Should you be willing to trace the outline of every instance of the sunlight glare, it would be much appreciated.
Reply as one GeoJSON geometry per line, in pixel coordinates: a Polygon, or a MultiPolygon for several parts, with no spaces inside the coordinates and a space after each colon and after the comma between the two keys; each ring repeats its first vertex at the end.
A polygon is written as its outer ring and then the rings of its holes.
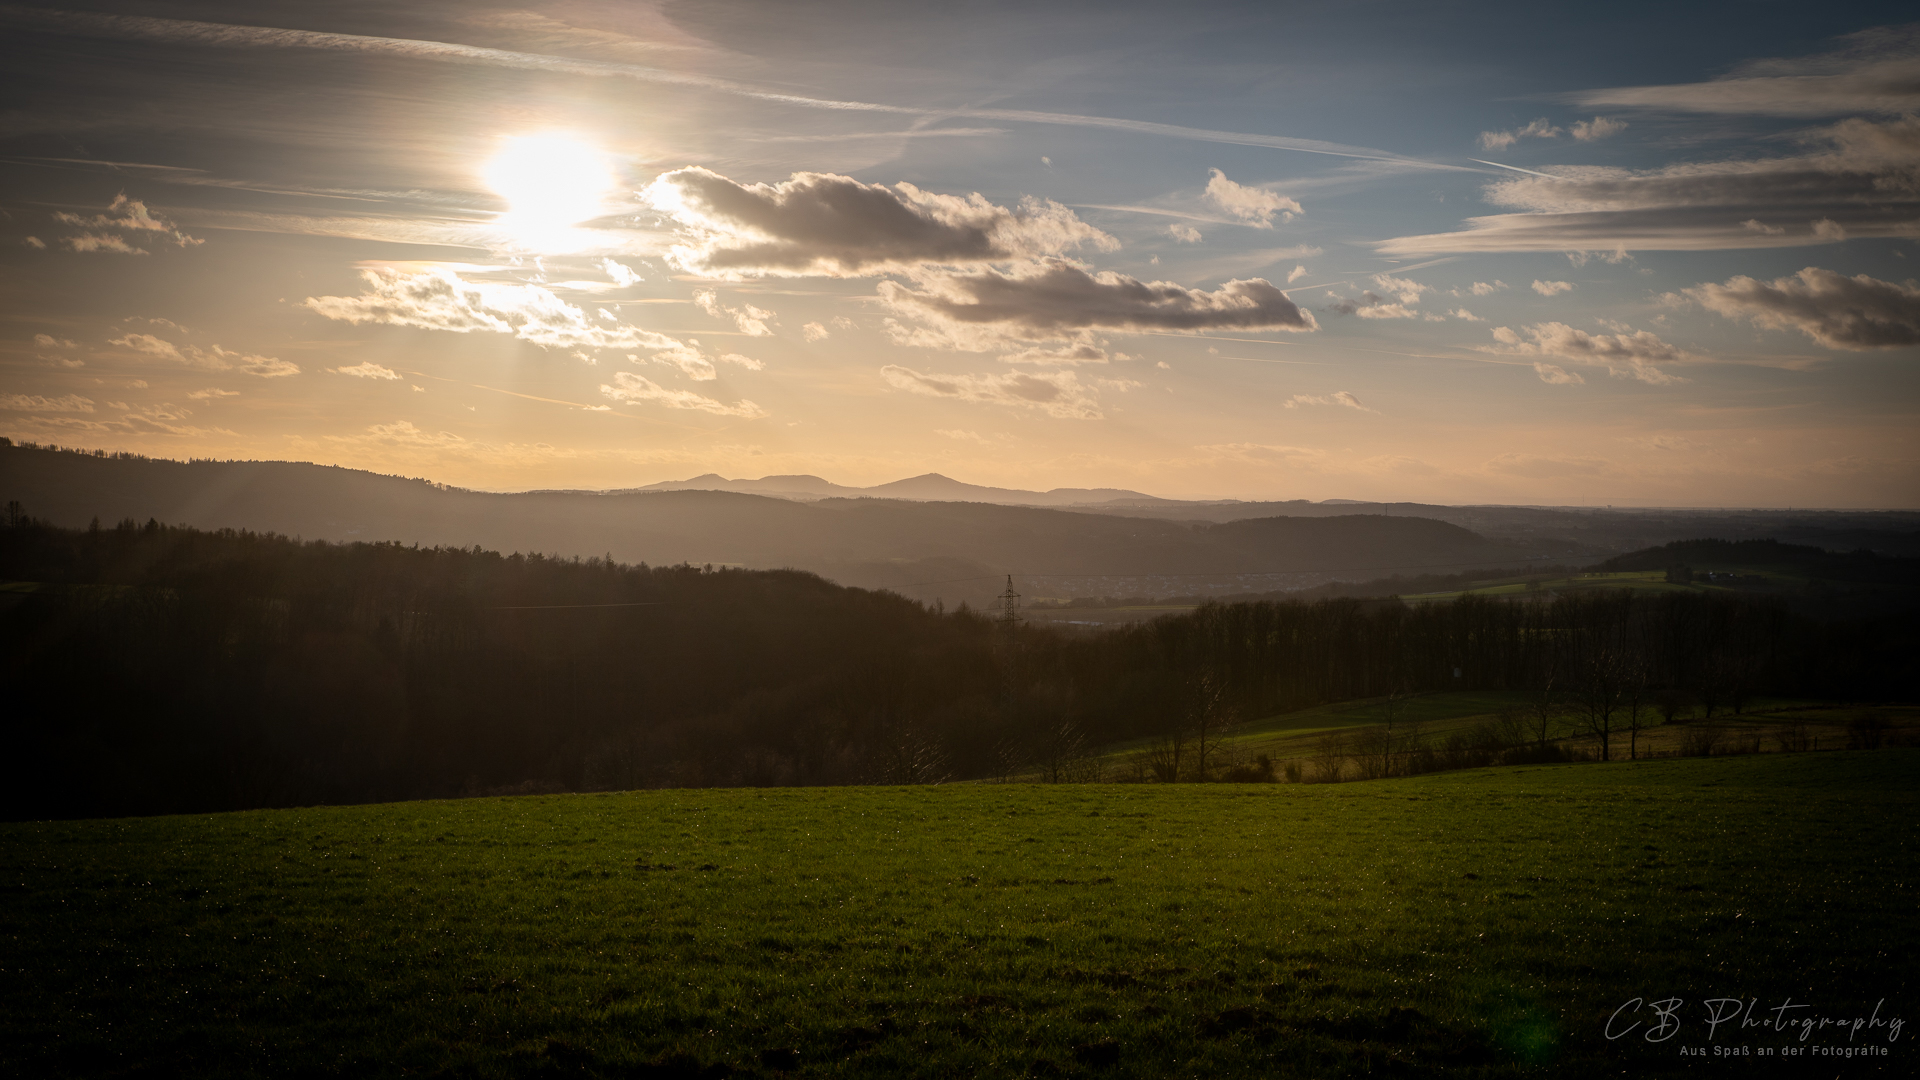
{"type": "Polygon", "coordinates": [[[559,134],[511,136],[483,169],[483,179],[492,190],[507,200],[510,209],[498,222],[524,246],[548,250],[568,250],[579,247],[585,239],[574,226],[603,214],[604,200],[616,182],[609,159],[595,146],[574,136],[559,134]]]}

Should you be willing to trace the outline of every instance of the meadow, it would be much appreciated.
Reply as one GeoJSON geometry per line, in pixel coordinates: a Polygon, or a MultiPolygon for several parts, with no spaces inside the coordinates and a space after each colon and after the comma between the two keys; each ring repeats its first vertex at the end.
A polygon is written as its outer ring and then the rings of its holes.
{"type": "Polygon", "coordinates": [[[1726,1051],[1801,1050],[1769,1071],[1907,1075],[1911,1039],[1888,1043],[1886,1028],[1812,1034],[1705,1026],[1708,998],[1803,1003],[1802,1017],[1911,1017],[1920,751],[1894,749],[1492,769],[1342,785],[951,785],[937,787],[689,790],[481,799],[186,816],[0,825],[0,1072],[17,1076],[981,1076],[1736,1075],[1755,1065],[1726,1051]],[[1679,1036],[1650,1044],[1651,1012],[1627,1038],[1607,1039],[1609,1019],[1624,1002],[1678,998],[1679,1036]],[[1887,1051],[1838,1063],[1825,1052],[1850,1045],[1887,1051]]]}

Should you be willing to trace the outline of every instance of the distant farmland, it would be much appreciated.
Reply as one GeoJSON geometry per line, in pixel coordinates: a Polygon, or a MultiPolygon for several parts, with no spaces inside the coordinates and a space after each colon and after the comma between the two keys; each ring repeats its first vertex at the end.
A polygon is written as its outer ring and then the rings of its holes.
{"type": "Polygon", "coordinates": [[[1918,750],[1884,750],[1467,771],[1362,785],[1042,785],[675,791],[476,800],[0,826],[0,918],[9,969],[0,984],[0,1070],[16,1076],[969,1076],[1752,1075],[1756,1058],[1681,1057],[1680,1046],[1821,1055],[1768,1061],[1768,1073],[1911,1075],[1910,1038],[1889,1043],[1886,1028],[1810,1035],[1705,1026],[1705,999],[1791,1000],[1821,1017],[1912,1018],[1918,750]],[[1634,999],[1682,999],[1678,1039],[1607,1038],[1610,1017],[1634,999]],[[1834,1060],[1849,1045],[1889,1055],[1834,1060]]]}

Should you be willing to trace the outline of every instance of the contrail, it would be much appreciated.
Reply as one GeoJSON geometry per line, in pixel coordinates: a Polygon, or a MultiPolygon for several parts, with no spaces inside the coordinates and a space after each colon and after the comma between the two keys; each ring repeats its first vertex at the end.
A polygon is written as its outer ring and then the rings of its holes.
{"type": "Polygon", "coordinates": [[[0,5],[0,22],[44,31],[220,48],[291,48],[372,53],[418,59],[594,77],[610,77],[701,88],[759,100],[812,109],[1010,121],[1106,129],[1197,141],[1260,147],[1395,163],[1417,168],[1477,172],[1466,167],[1430,162],[1369,148],[1308,139],[1192,128],[1153,122],[1040,111],[966,108],[936,109],[819,98],[787,93],[736,81],[633,64],[590,60],[434,41],[122,15],[51,11],[0,5]]]}
{"type": "Polygon", "coordinates": [[[1566,178],[1513,166],[1480,159],[1468,159],[1480,163],[1498,168],[1549,179],[1562,180],[1566,178]]]}

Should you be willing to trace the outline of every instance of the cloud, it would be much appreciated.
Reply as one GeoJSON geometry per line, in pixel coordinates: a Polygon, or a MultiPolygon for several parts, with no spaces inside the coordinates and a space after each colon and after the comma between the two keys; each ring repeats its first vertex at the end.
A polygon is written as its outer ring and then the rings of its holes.
{"type": "Polygon", "coordinates": [[[466,281],[446,268],[409,273],[387,268],[372,268],[361,271],[369,291],[353,297],[327,296],[309,297],[302,305],[324,317],[354,324],[382,324],[458,333],[480,332],[506,334],[545,348],[586,349],[615,348],[671,349],[682,345],[675,339],[625,324],[604,325],[589,318],[582,310],[538,285],[466,281]]]}
{"type": "Polygon", "coordinates": [[[881,282],[880,294],[892,309],[926,321],[945,333],[952,346],[984,351],[1008,340],[1050,340],[1092,330],[1152,330],[1193,331],[1222,328],[1309,331],[1318,329],[1313,317],[1265,279],[1233,280],[1210,292],[1163,281],[1145,282],[1112,272],[1092,272],[1062,260],[1050,259],[1008,272],[987,268],[975,273],[927,273],[916,276],[917,290],[899,282],[881,282]],[[991,344],[965,344],[968,328],[985,328],[995,335],[991,344]]]}
{"type": "Polygon", "coordinates": [[[694,290],[693,301],[706,313],[715,317],[728,317],[733,320],[741,333],[757,337],[771,336],[772,332],[765,321],[776,317],[775,313],[755,306],[749,303],[739,307],[728,306],[720,303],[715,289],[694,290]]]}
{"type": "Polygon", "coordinates": [[[1854,118],[1798,135],[1804,153],[1755,159],[1685,162],[1644,170],[1589,166],[1545,166],[1537,173],[1506,177],[1487,186],[1485,199],[1519,212],[1470,218],[1460,232],[1391,238],[1375,245],[1384,255],[1423,256],[1453,252],[1538,251],[1626,253],[1631,250],[1724,250],[1832,243],[1850,237],[1920,237],[1920,116],[1907,116],[1883,122],[1854,118]]]}
{"type": "Polygon", "coordinates": [[[904,181],[891,188],[832,174],[798,173],[781,183],[743,185],[703,168],[688,167],[663,174],[640,193],[649,206],[673,219],[685,231],[687,242],[673,247],[667,259],[678,268],[706,276],[860,276],[908,270],[927,264],[962,266],[1025,260],[1086,246],[1101,250],[1117,249],[1119,241],[1083,222],[1061,204],[1027,197],[1016,210],[996,206],[977,193],[962,197],[926,192],[904,181]]]}
{"type": "Polygon", "coordinates": [[[1115,359],[1124,360],[1129,358],[1124,354],[1109,354],[1105,349],[1090,343],[1074,343],[1070,342],[1056,346],[1036,346],[1001,355],[998,359],[1008,363],[1027,363],[1053,365],[1073,365],[1087,363],[1105,363],[1115,359]]]}
{"type": "Polygon", "coordinates": [[[967,402],[1038,410],[1056,418],[1090,420],[1103,418],[1096,397],[1071,371],[965,375],[924,374],[898,365],[888,365],[881,369],[882,377],[895,388],[917,394],[967,402]]]}
{"type": "Polygon", "coordinates": [[[1414,308],[1423,292],[1432,291],[1432,287],[1383,273],[1373,275],[1371,280],[1386,296],[1372,290],[1366,290],[1357,298],[1335,297],[1326,309],[1337,314],[1373,319],[1418,318],[1422,314],[1414,308]]]}
{"type": "Polygon", "coordinates": [[[0,394],[0,409],[33,413],[74,413],[89,414],[95,412],[93,400],[71,394],[53,398],[37,395],[15,394],[0,394]]]}
{"type": "Polygon", "coordinates": [[[817,321],[803,324],[801,328],[804,341],[814,342],[826,339],[830,336],[830,332],[826,326],[817,321]]]}
{"type": "MultiPolygon", "coordinates": [[[[161,235],[181,247],[197,246],[205,242],[184,234],[172,223],[151,212],[143,202],[120,194],[109,204],[106,213],[89,216],[57,211],[53,217],[62,223],[88,229],[105,229],[161,235]]],[[[117,235],[88,233],[77,237],[64,238],[63,242],[76,252],[103,251],[131,254],[147,254],[144,250],[136,248],[117,235]]]]}
{"type": "Polygon", "coordinates": [[[54,350],[54,354],[36,353],[37,358],[51,365],[69,369],[86,367],[85,361],[76,357],[59,355],[60,350],[72,350],[78,347],[75,342],[69,339],[61,339],[45,333],[36,333],[33,339],[36,348],[54,350]]]}
{"type": "Polygon", "coordinates": [[[206,401],[217,400],[230,397],[240,396],[239,392],[210,387],[197,391],[190,392],[186,396],[192,400],[206,401]]]}
{"type": "MultiPolygon", "coordinates": [[[[654,354],[650,359],[652,363],[674,367],[692,381],[711,381],[717,378],[717,371],[713,363],[696,349],[688,346],[677,346],[654,354]]],[[[629,354],[629,362],[641,363],[637,355],[629,354]]]]}
{"type": "Polygon", "coordinates": [[[1307,268],[1303,265],[1297,265],[1294,269],[1287,274],[1286,281],[1289,284],[1308,274],[1307,268]]]}
{"type": "MultiPolygon", "coordinates": [[[[1683,362],[1691,358],[1688,354],[1647,331],[1609,335],[1592,335],[1558,322],[1547,322],[1524,328],[1527,341],[1509,327],[1497,327],[1490,331],[1501,347],[1482,350],[1502,355],[1524,357],[1553,357],[1606,367],[1615,377],[1629,377],[1651,384],[1661,385],[1684,381],[1653,366],[1658,362],[1683,362]]],[[[1536,363],[1536,370],[1549,382],[1575,380],[1554,378],[1536,363]]]]}
{"type": "Polygon", "coordinates": [[[613,385],[602,384],[601,394],[615,401],[630,405],[646,403],[656,403],[672,408],[699,411],[717,415],[756,419],[769,415],[766,410],[745,399],[729,405],[690,391],[665,389],[642,376],[627,372],[616,372],[613,385]]]}
{"type": "Polygon", "coordinates": [[[1167,225],[1167,231],[1175,240],[1185,243],[1199,243],[1203,240],[1203,236],[1198,229],[1192,226],[1180,223],[1175,223],[1167,225]]]}
{"type": "Polygon", "coordinates": [[[61,242],[72,250],[79,253],[102,252],[137,255],[150,254],[144,249],[135,247],[119,236],[107,234],[80,234],[82,235],[62,238],[61,242]]]}
{"type": "Polygon", "coordinates": [[[366,379],[389,380],[399,380],[402,376],[392,369],[369,361],[349,367],[331,368],[326,370],[332,373],[366,379]]]}
{"type": "Polygon", "coordinates": [[[1538,294],[1548,297],[1572,291],[1574,287],[1571,283],[1563,281],[1544,281],[1536,279],[1532,283],[1531,288],[1538,294]]]}
{"type": "Polygon", "coordinates": [[[1282,223],[1287,222],[1304,211],[1296,200],[1262,188],[1243,186],[1227,178],[1222,170],[1211,169],[1211,178],[1205,190],[1205,200],[1248,225],[1257,228],[1273,228],[1273,215],[1280,215],[1282,223]]]}
{"type": "MultiPolygon", "coordinates": [[[[276,358],[244,354],[223,348],[216,344],[204,350],[192,345],[182,348],[150,334],[130,333],[121,337],[109,339],[109,344],[122,346],[133,351],[176,361],[191,367],[209,371],[239,370],[245,373],[267,378],[291,376],[299,373],[301,369],[294,363],[276,358]]],[[[171,326],[175,325],[162,320],[151,320],[171,326]]]]}
{"type": "Polygon", "coordinates": [[[1546,118],[1539,118],[1520,128],[1509,131],[1486,131],[1479,134],[1478,142],[1483,150],[1499,150],[1507,148],[1524,138],[1553,138],[1563,133],[1562,129],[1552,125],[1546,118]]]}
{"type": "Polygon", "coordinates": [[[1486,321],[1482,318],[1475,315],[1465,308],[1458,308],[1448,311],[1451,316],[1462,321],[1477,322],[1486,321]]]}
{"type": "Polygon", "coordinates": [[[45,242],[35,236],[28,235],[24,238],[23,243],[28,246],[37,250],[44,250],[46,246],[45,242]]]}
{"type": "Polygon", "coordinates": [[[719,78],[636,64],[479,47],[447,42],[148,17],[40,10],[0,8],[0,20],[72,34],[175,43],[197,48],[268,49],[305,49],[390,55],[413,60],[484,66],[586,77],[621,78],[659,84],[697,87],[788,106],[823,110],[842,115],[862,113],[898,114],[933,119],[961,118],[1049,124],[1111,130],[1232,145],[1257,146],[1360,159],[1404,169],[1470,171],[1459,167],[1409,158],[1386,151],[1311,139],[1203,129],[1147,121],[1028,110],[942,107],[936,109],[880,103],[810,98],[779,87],[763,87],[719,78]]]}
{"type": "Polygon", "coordinates": [[[1486,296],[1510,288],[1507,284],[1497,279],[1491,283],[1475,282],[1470,287],[1471,293],[1476,296],[1486,296]]]}
{"type": "Polygon", "coordinates": [[[1309,405],[1338,405],[1365,412],[1378,412],[1363,405],[1356,396],[1347,391],[1338,391],[1330,395],[1321,396],[1296,394],[1282,403],[1284,408],[1291,409],[1309,405]]]}
{"type": "Polygon", "coordinates": [[[631,268],[610,258],[604,258],[600,266],[614,282],[623,287],[631,286],[645,280],[631,268]]]}
{"type": "Polygon", "coordinates": [[[19,398],[29,407],[37,405],[22,422],[37,427],[83,433],[91,436],[114,435],[167,435],[189,437],[234,436],[231,430],[187,425],[180,423],[192,415],[189,410],[172,404],[134,407],[122,402],[106,402],[107,407],[116,413],[102,415],[93,411],[93,401],[72,395],[62,398],[49,399],[19,395],[0,396],[0,407],[21,407],[7,403],[9,398],[19,398]]]}
{"type": "Polygon", "coordinates": [[[1586,379],[1576,372],[1570,372],[1560,366],[1535,360],[1532,366],[1542,381],[1551,384],[1584,384],[1586,379]]]}
{"type": "Polygon", "coordinates": [[[1577,121],[1571,125],[1571,134],[1577,141],[1596,141],[1619,133],[1629,126],[1625,121],[1597,116],[1591,121],[1577,121]]]}
{"type": "Polygon", "coordinates": [[[1809,57],[1765,59],[1745,64],[1724,76],[1702,83],[1589,90],[1570,96],[1580,104],[1601,107],[1627,107],[1713,114],[1812,117],[1862,113],[1892,115],[1920,113],[1920,30],[1912,26],[1869,29],[1840,39],[1845,45],[1838,51],[1809,57]]]}
{"type": "Polygon", "coordinates": [[[130,349],[136,352],[172,359],[185,362],[187,359],[174,344],[153,335],[130,333],[122,337],[109,339],[108,343],[130,349]]]}
{"type": "Polygon", "coordinates": [[[1672,301],[1683,297],[1725,317],[1746,320],[1766,329],[1797,330],[1828,348],[1855,350],[1920,345],[1920,283],[1910,280],[1902,284],[1879,280],[1864,274],[1849,277],[1817,267],[1806,267],[1794,275],[1765,283],[1742,274],[1722,284],[1706,283],[1667,296],[1672,301]]]}
{"type": "Polygon", "coordinates": [[[959,441],[968,441],[984,445],[991,445],[991,441],[975,432],[970,430],[952,429],[935,429],[934,433],[943,437],[959,441]]]}
{"type": "Polygon", "coordinates": [[[245,373],[265,378],[286,377],[299,374],[300,369],[297,364],[277,358],[253,355],[243,355],[222,350],[215,345],[213,351],[235,368],[245,373]]]}

